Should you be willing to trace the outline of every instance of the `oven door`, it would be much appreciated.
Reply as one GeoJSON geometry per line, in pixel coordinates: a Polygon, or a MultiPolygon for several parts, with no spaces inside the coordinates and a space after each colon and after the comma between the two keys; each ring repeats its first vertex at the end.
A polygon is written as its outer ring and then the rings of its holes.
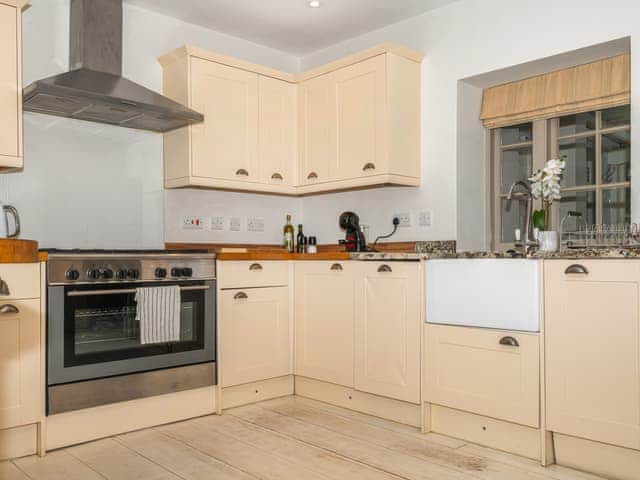
{"type": "Polygon", "coordinates": [[[48,292],[48,349],[47,384],[52,385],[200,363],[215,361],[215,281],[144,283],[122,283],[114,284],[50,286],[48,292]],[[153,344],[142,344],[140,338],[140,327],[136,317],[135,288],[160,286],[179,285],[181,289],[181,319],[180,340],[176,342],[153,344]]]}

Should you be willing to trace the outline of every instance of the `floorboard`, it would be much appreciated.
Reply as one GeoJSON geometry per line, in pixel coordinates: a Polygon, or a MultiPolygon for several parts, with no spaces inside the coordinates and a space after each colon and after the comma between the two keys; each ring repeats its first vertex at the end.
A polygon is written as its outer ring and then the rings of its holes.
{"type": "Polygon", "coordinates": [[[222,416],[207,416],[121,435],[51,452],[42,458],[33,456],[0,463],[0,480],[334,480],[604,480],[599,477],[558,466],[544,468],[534,461],[437,434],[422,435],[418,429],[300,397],[285,397],[252,405],[230,409],[222,416]]]}

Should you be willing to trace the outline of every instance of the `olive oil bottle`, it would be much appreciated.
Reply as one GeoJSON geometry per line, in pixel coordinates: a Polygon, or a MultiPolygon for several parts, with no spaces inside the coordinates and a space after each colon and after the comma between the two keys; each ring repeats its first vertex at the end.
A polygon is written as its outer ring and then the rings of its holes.
{"type": "Polygon", "coordinates": [[[290,253],[294,253],[294,228],[291,222],[291,215],[287,213],[286,218],[286,223],[283,229],[283,244],[286,250],[290,253]]]}

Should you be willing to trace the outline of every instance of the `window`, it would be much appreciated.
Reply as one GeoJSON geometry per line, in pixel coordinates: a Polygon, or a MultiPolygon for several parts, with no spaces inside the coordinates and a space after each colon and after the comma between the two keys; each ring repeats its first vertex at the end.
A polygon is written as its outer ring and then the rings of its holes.
{"type": "MultiPolygon", "coordinates": [[[[569,211],[579,211],[587,224],[621,224],[630,222],[630,105],[570,115],[548,120],[540,120],[491,130],[493,150],[492,157],[491,196],[492,200],[493,246],[497,249],[511,248],[515,241],[515,229],[522,229],[526,212],[526,203],[516,200],[506,201],[510,185],[519,180],[527,181],[533,172],[543,167],[548,159],[566,155],[567,165],[561,184],[562,190],[562,200],[554,204],[551,221],[556,230],[562,218],[569,211]]],[[[534,209],[541,209],[541,201],[534,202],[534,209]]]]}

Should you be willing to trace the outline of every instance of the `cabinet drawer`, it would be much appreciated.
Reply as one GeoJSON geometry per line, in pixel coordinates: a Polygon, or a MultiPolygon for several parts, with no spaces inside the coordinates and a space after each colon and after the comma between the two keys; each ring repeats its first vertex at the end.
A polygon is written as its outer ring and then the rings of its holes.
{"type": "Polygon", "coordinates": [[[29,263],[27,264],[0,264],[0,279],[6,283],[8,288],[9,294],[5,295],[0,294],[0,303],[7,300],[16,299],[40,298],[41,290],[40,263],[29,263]]]}
{"type": "Polygon", "coordinates": [[[232,288],[244,288],[274,286],[286,286],[289,282],[289,264],[285,261],[222,261],[218,270],[220,286],[225,289],[232,288]]]}
{"type": "Polygon", "coordinates": [[[533,427],[539,428],[539,336],[535,334],[526,334],[519,332],[433,325],[426,325],[425,351],[425,398],[427,402],[533,427]]]}

